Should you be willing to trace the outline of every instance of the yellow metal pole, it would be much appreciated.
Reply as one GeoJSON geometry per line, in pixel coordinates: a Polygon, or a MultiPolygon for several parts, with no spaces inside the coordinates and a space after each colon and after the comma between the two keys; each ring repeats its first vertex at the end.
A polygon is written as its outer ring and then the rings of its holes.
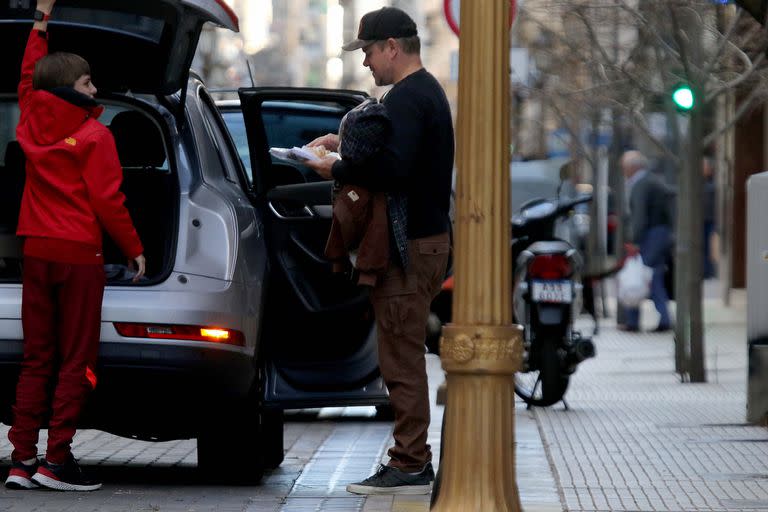
{"type": "Polygon", "coordinates": [[[461,17],[457,168],[455,281],[452,323],[445,327],[441,344],[442,365],[447,375],[447,397],[440,492],[432,510],[442,512],[519,512],[521,508],[515,477],[514,441],[514,372],[521,368],[522,356],[522,328],[512,324],[512,291],[510,237],[509,72],[509,0],[466,0],[461,3],[461,17]]]}

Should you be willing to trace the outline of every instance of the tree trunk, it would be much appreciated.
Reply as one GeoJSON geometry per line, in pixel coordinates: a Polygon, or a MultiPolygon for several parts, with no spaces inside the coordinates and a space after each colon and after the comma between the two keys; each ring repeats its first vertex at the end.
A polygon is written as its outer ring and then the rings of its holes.
{"type": "Polygon", "coordinates": [[[685,210],[680,210],[679,216],[683,213],[682,225],[688,235],[690,252],[687,258],[679,259],[680,264],[687,267],[687,274],[683,292],[688,298],[688,313],[677,323],[683,326],[682,335],[690,349],[690,357],[688,373],[692,382],[706,382],[707,378],[705,366],[703,317],[701,304],[702,300],[703,257],[704,251],[703,237],[704,225],[702,218],[702,199],[704,191],[702,172],[702,157],[701,140],[704,133],[702,108],[694,108],[691,114],[690,137],[688,151],[688,160],[683,180],[687,182],[688,195],[681,197],[686,206],[685,210]]]}
{"type": "Polygon", "coordinates": [[[676,333],[677,341],[690,350],[690,355],[686,369],[691,382],[706,382],[702,302],[703,225],[702,216],[703,181],[702,176],[702,159],[703,113],[700,104],[691,111],[686,161],[679,177],[679,189],[677,215],[677,239],[676,262],[677,308],[676,333]]]}
{"type": "Polygon", "coordinates": [[[690,382],[706,382],[704,338],[702,311],[703,243],[703,207],[702,141],[704,134],[704,119],[706,103],[705,87],[708,77],[702,75],[703,56],[701,51],[702,27],[696,14],[689,10],[671,8],[670,12],[688,83],[693,92],[694,104],[689,113],[687,145],[678,180],[679,186],[677,205],[677,225],[676,272],[680,273],[676,281],[678,307],[676,318],[676,341],[690,350],[686,370],[690,382]],[[680,36],[681,27],[687,27],[687,39],[680,36]]]}

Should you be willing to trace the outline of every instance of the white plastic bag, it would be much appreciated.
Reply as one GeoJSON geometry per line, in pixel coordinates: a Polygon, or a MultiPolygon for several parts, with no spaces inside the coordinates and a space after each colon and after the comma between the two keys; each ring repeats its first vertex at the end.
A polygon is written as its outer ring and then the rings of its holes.
{"type": "Polygon", "coordinates": [[[627,307],[636,307],[640,305],[643,300],[649,296],[653,269],[644,264],[641,256],[639,254],[627,259],[623,267],[618,273],[617,277],[618,285],[618,299],[619,303],[627,307]]]}

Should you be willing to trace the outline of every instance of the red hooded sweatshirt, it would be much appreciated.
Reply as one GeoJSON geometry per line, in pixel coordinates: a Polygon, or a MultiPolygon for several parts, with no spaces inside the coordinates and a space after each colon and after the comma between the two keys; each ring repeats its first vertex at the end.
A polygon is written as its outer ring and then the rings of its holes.
{"type": "Polygon", "coordinates": [[[96,119],[103,113],[103,107],[82,108],[47,91],[32,89],[32,79],[35,63],[48,53],[47,33],[31,30],[22,65],[21,79],[18,90],[21,115],[17,131],[17,138],[26,156],[26,181],[21,207],[17,235],[26,237],[24,254],[28,256],[67,263],[103,263],[102,248],[102,226],[126,256],[132,259],[143,253],[143,248],[124,203],[125,195],[119,190],[122,180],[122,171],[112,133],[96,119]]]}

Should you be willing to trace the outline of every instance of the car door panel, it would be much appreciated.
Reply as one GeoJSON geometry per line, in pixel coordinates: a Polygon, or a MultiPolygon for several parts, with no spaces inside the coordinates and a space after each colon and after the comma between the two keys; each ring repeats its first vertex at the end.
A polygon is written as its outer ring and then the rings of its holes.
{"type": "Polygon", "coordinates": [[[253,88],[240,91],[241,105],[246,126],[256,193],[265,219],[271,267],[270,282],[266,307],[263,345],[273,366],[268,371],[268,380],[283,392],[266,396],[285,406],[290,400],[290,392],[286,398],[284,387],[326,393],[331,391],[356,390],[378,378],[378,366],[376,357],[374,320],[367,289],[360,287],[344,272],[334,272],[334,265],[324,255],[332,217],[332,185],[305,166],[278,160],[269,155],[269,146],[286,147],[308,143],[314,137],[337,131],[341,116],[366,98],[363,93],[312,89],[253,88]]]}
{"type": "Polygon", "coordinates": [[[267,193],[268,203],[271,213],[281,221],[312,220],[319,216],[322,221],[329,222],[330,220],[327,209],[318,211],[318,207],[330,207],[332,182],[325,181],[321,182],[276,186],[267,193]],[[324,215],[320,216],[319,211],[325,211],[324,215]]]}

